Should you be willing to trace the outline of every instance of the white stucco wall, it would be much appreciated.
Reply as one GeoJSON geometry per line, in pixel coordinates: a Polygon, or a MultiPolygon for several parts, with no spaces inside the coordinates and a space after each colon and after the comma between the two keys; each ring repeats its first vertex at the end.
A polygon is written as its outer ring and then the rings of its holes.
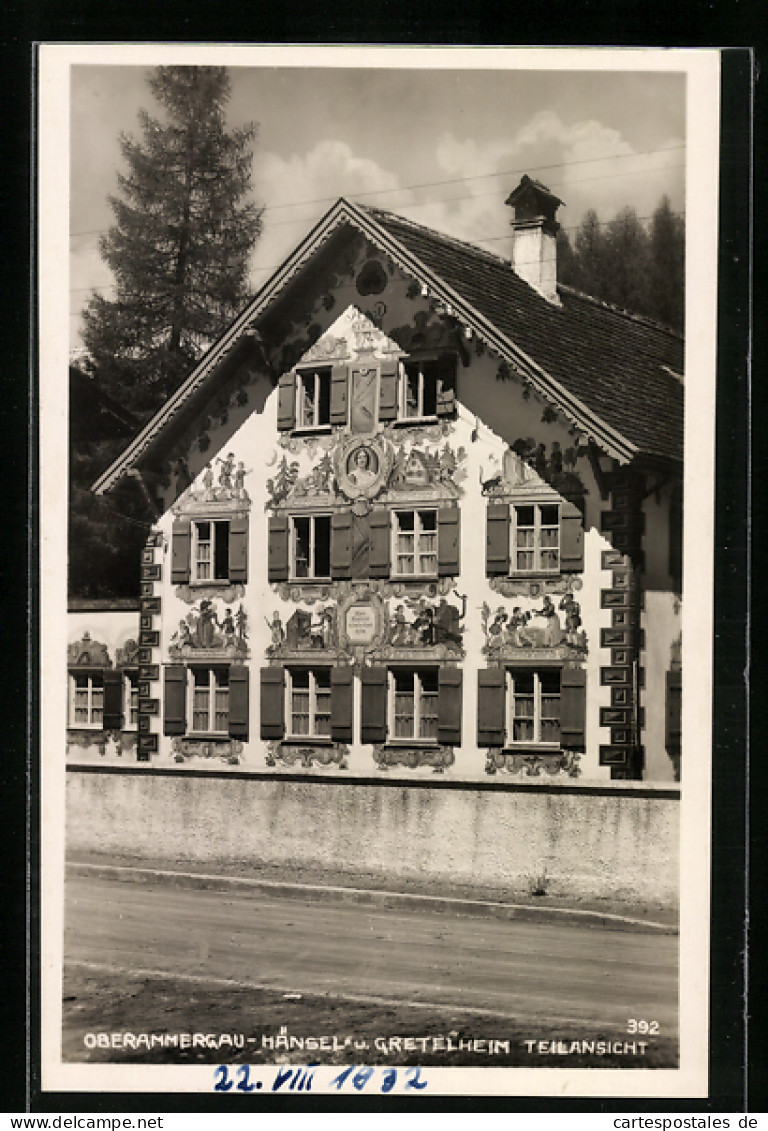
{"type": "MultiPolygon", "coordinates": [[[[162,667],[173,660],[170,648],[180,623],[199,602],[188,586],[184,594],[171,580],[173,510],[181,491],[176,462],[183,455],[194,492],[201,490],[206,467],[217,477],[225,454],[245,468],[244,485],[250,500],[248,534],[248,580],[243,592],[231,587],[211,597],[219,619],[242,604],[247,616],[250,681],[250,735],[241,752],[241,765],[256,771],[268,769],[268,745],[259,739],[259,669],[267,663],[271,636],[267,621],[277,609],[284,626],[296,608],[312,608],[295,585],[281,595],[267,580],[268,480],[274,477],[282,458],[297,462],[299,479],[307,476],[329,448],[329,439],[281,441],[277,426],[278,392],[262,366],[250,363],[239,395],[208,408],[168,456],[162,516],[157,523],[158,544],[146,559],[161,567],[162,578],[149,587],[163,609],[151,622],[161,635],[151,663],[158,665],[160,678],[152,687],[152,696],[162,699],[162,667]]],[[[518,605],[526,612],[541,608],[542,595],[502,598],[485,577],[486,499],[480,485],[501,472],[506,446],[528,437],[550,450],[555,442],[563,452],[576,445],[576,431],[475,340],[462,337],[464,356],[458,367],[458,412],[446,434],[419,434],[413,446],[435,455],[446,443],[459,459],[459,503],[461,514],[461,566],[454,590],[469,599],[464,625],[462,745],[455,750],[455,762],[443,771],[445,778],[486,777],[485,751],[477,747],[477,669],[486,666],[481,608],[518,605]]],[[[374,361],[418,324],[427,340],[444,336],[445,321],[413,283],[390,264],[386,289],[381,297],[362,297],[355,286],[355,274],[369,253],[362,244],[324,297],[319,287],[309,314],[281,333],[271,358],[274,364],[284,349],[296,344],[295,357],[306,354],[308,324],[331,337],[353,338],[347,311],[369,313],[376,324],[366,355],[374,361]]],[[[601,514],[611,503],[602,498],[584,447],[575,467],[585,487],[585,567],[576,594],[588,643],[586,749],[580,763],[580,780],[607,781],[611,770],[599,764],[599,745],[611,743],[609,729],[600,726],[600,709],[611,704],[610,687],[601,685],[600,669],[611,664],[610,650],[600,648],[601,629],[611,626],[611,610],[601,608],[601,590],[611,587],[611,570],[602,568],[601,554],[612,546],[601,530],[601,514]]],[[[653,585],[646,598],[643,626],[646,631],[646,777],[669,781],[672,767],[663,749],[663,687],[671,642],[679,630],[668,579],[660,571],[666,547],[667,494],[659,504],[646,501],[646,556],[653,585]]],[[[333,763],[318,773],[387,776],[373,761],[372,748],[359,742],[360,688],[357,679],[354,694],[355,737],[343,770],[333,763]]],[[[173,740],[163,734],[162,710],[150,720],[151,733],[157,735],[158,751],[151,761],[162,766],[173,762],[173,740]]],[[[410,445],[408,427],[388,432],[392,443],[410,445]]],[[[433,776],[430,766],[407,771],[413,779],[433,776]]],[[[384,597],[391,615],[401,598],[384,597]]],[[[334,585],[320,603],[335,600],[334,585]]]]}
{"type": "Polygon", "coordinates": [[[606,898],[613,902],[646,900],[673,906],[678,902],[678,792],[620,782],[592,788],[575,785],[525,785],[496,781],[487,785],[412,782],[401,777],[387,781],[341,781],[318,776],[247,777],[240,772],[197,773],[136,767],[132,772],[88,772],[73,766],[67,774],[68,850],[157,861],[159,853],[172,866],[238,865],[256,875],[260,865],[276,864],[300,874],[302,868],[371,877],[392,883],[409,878],[427,887],[432,883],[464,884],[504,899],[530,895],[542,882],[547,893],[585,899],[606,898]]]}

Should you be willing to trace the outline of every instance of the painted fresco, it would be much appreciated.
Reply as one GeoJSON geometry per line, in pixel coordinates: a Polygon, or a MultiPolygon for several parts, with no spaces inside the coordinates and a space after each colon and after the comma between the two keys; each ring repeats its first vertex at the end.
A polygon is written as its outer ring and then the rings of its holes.
{"type": "MultiPolygon", "coordinates": [[[[190,763],[207,759],[278,772],[298,767],[322,773],[456,774],[481,781],[491,774],[603,779],[642,774],[628,752],[639,747],[641,719],[632,716],[630,690],[644,677],[646,640],[655,633],[648,682],[659,697],[680,617],[659,562],[660,584],[641,610],[638,586],[642,524],[663,527],[669,510],[669,488],[647,496],[600,457],[591,438],[574,427],[454,314],[361,237],[355,237],[332,265],[297,279],[293,293],[265,313],[249,353],[173,443],[154,482],[163,510],[143,556],[135,659],[140,680],[136,755],[144,760],[190,763]],[[582,672],[585,699],[580,746],[519,741],[482,737],[482,675],[492,670],[535,672],[536,720],[556,698],[547,671],[582,672]],[[584,528],[579,568],[488,568],[487,523],[491,508],[522,520],[524,507],[557,508],[584,528]],[[368,673],[390,673],[376,695],[405,733],[395,740],[364,739],[368,673]],[[185,734],[174,734],[161,710],[168,675],[187,674],[185,734]],[[226,691],[237,710],[235,733],[221,731],[210,705],[210,732],[189,731],[196,703],[224,701],[226,691]],[[449,357],[454,369],[433,394],[412,359],[449,357]],[[270,737],[262,715],[270,694],[274,712],[283,711],[283,737],[270,737]],[[344,402],[326,407],[335,373],[344,371],[344,402]],[[462,709],[450,721],[440,715],[456,686],[462,709]],[[399,403],[384,402],[384,374],[397,383],[399,403]],[[186,575],[177,562],[182,528],[189,540],[186,575]],[[307,734],[292,734],[285,720],[302,720],[313,712],[307,734]],[[292,419],[286,427],[284,392],[290,387],[292,419]],[[237,675],[230,685],[216,684],[221,669],[237,675]],[[344,719],[329,708],[326,701],[344,704],[344,719]],[[272,560],[279,537],[286,561],[272,560]],[[334,561],[343,534],[346,558],[334,561]]],[[[677,773],[656,719],[647,721],[654,748],[645,755],[658,779],[677,773]]],[[[527,696],[507,687],[504,727],[511,734],[527,696]]],[[[562,699],[576,692],[563,675],[562,699]]]]}

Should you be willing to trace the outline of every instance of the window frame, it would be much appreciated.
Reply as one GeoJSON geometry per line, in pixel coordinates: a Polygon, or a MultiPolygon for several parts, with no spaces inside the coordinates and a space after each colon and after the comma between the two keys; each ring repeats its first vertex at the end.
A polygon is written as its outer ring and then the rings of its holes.
{"type": "Polygon", "coordinates": [[[558,576],[561,572],[561,532],[562,508],[558,499],[532,499],[516,498],[509,502],[510,522],[510,567],[509,572],[510,576],[558,576]],[[532,527],[526,525],[521,529],[533,531],[533,546],[518,546],[518,535],[519,527],[517,515],[518,508],[532,507],[534,512],[534,523],[532,527]],[[557,513],[556,524],[543,524],[541,520],[541,511],[542,507],[554,507],[557,513]],[[541,540],[542,531],[554,531],[558,534],[556,546],[542,546],[541,540]],[[517,553],[533,553],[533,566],[528,569],[518,567],[517,553]],[[543,566],[541,557],[545,552],[550,553],[554,550],[558,558],[554,566],[543,566]]]}
{"type": "Polygon", "coordinates": [[[331,406],[332,366],[308,366],[295,369],[294,390],[294,427],[292,431],[299,432],[314,432],[331,430],[331,406]],[[303,420],[303,409],[302,394],[304,390],[304,378],[314,376],[313,422],[308,423],[303,420]],[[328,419],[324,421],[318,419],[323,398],[322,391],[323,377],[327,385],[325,397],[328,419]]]}
{"type": "Polygon", "coordinates": [[[387,667],[387,745],[419,745],[432,746],[439,745],[439,670],[437,666],[419,665],[396,665],[387,667]],[[413,679],[413,695],[412,736],[397,736],[396,731],[396,686],[395,679],[397,674],[410,674],[413,679]],[[424,736],[419,734],[424,716],[423,705],[426,698],[431,702],[433,710],[427,717],[434,720],[434,736],[424,736]],[[424,692],[422,677],[426,672],[434,677],[434,691],[424,692]]]}
{"type": "Polygon", "coordinates": [[[316,581],[331,581],[332,559],[331,548],[332,530],[331,525],[332,517],[331,512],[314,512],[310,513],[288,514],[289,527],[288,548],[288,579],[293,582],[316,581]],[[309,543],[308,573],[304,576],[298,575],[296,571],[296,546],[297,542],[296,521],[305,519],[309,521],[310,536],[309,543]],[[315,564],[317,542],[316,533],[316,523],[318,519],[326,519],[328,523],[328,573],[322,574],[315,572],[315,564]]]}
{"type": "Polygon", "coordinates": [[[209,518],[195,517],[191,519],[190,571],[190,585],[197,586],[227,584],[230,580],[230,556],[231,518],[213,516],[209,518]],[[208,564],[212,574],[209,578],[202,578],[197,575],[200,563],[198,558],[200,542],[199,526],[203,524],[208,524],[212,533],[208,542],[211,548],[208,564]],[[216,530],[219,524],[226,526],[226,576],[222,577],[214,576],[217,557],[217,535],[216,530]]]}
{"type": "Polygon", "coordinates": [[[330,666],[321,666],[309,667],[301,665],[292,665],[285,668],[285,677],[284,740],[292,742],[332,743],[332,682],[330,666]],[[293,708],[294,680],[298,674],[308,675],[308,733],[300,733],[293,730],[294,713],[293,708]],[[322,689],[327,695],[328,711],[322,713],[324,717],[327,712],[328,728],[327,734],[317,731],[317,677],[319,673],[327,677],[327,686],[322,689]]]}
{"type": "Polygon", "coordinates": [[[71,670],[69,674],[69,728],[86,730],[103,731],[104,707],[104,676],[102,670],[91,669],[77,671],[71,670]],[[78,721],[75,716],[76,706],[77,681],[78,677],[85,678],[87,682],[87,721],[78,721]],[[93,721],[93,715],[94,707],[93,702],[94,680],[100,680],[98,688],[101,694],[101,707],[96,709],[100,711],[101,718],[97,721],[93,721]]]}
{"type": "Polygon", "coordinates": [[[437,368],[439,364],[439,358],[431,356],[429,357],[411,357],[407,359],[401,359],[398,364],[396,403],[397,412],[396,423],[401,424],[415,424],[427,421],[431,422],[437,420],[438,376],[437,368]],[[409,416],[406,411],[407,373],[409,367],[418,367],[417,413],[409,416]],[[435,405],[434,412],[430,414],[424,412],[426,376],[424,370],[425,366],[434,367],[434,372],[431,376],[434,383],[434,388],[433,392],[435,405]]]}
{"type": "MultiPolygon", "coordinates": [[[[560,667],[538,667],[506,666],[504,688],[505,692],[504,713],[505,739],[504,748],[515,749],[535,748],[549,750],[561,750],[562,702],[562,676],[560,667]],[[516,698],[515,691],[515,677],[530,673],[534,676],[533,699],[533,738],[514,740],[514,730],[516,698]],[[541,674],[555,672],[558,676],[558,741],[542,740],[541,735],[543,693],[541,685],[541,674]]],[[[552,720],[554,716],[548,715],[545,720],[552,720]]]]}
{"type": "Polygon", "coordinates": [[[132,732],[138,731],[138,694],[139,676],[138,669],[123,669],[123,723],[122,730],[132,732]],[[132,713],[135,717],[134,721],[130,721],[132,713]],[[133,703],[135,697],[135,708],[133,703]]]}
{"type": "Polygon", "coordinates": [[[391,509],[391,538],[390,553],[391,565],[390,576],[400,579],[434,578],[439,576],[439,534],[438,507],[424,506],[423,507],[395,508],[391,509]],[[412,557],[414,565],[427,555],[419,548],[421,537],[426,534],[434,536],[434,549],[427,554],[434,559],[434,570],[423,571],[401,572],[399,568],[399,558],[408,556],[412,557]],[[403,534],[412,534],[414,540],[412,553],[408,555],[399,553],[398,538],[403,534]],[[401,531],[398,522],[401,514],[410,514],[414,516],[414,531],[401,531]],[[429,513],[434,515],[434,530],[424,531],[421,527],[421,513],[429,513]]]}
{"type": "Polygon", "coordinates": [[[191,736],[209,736],[218,738],[229,737],[229,666],[225,664],[194,664],[187,667],[187,710],[188,728],[187,733],[191,736]],[[195,715],[199,713],[199,709],[195,705],[195,694],[198,687],[195,681],[195,672],[208,672],[208,681],[206,689],[208,697],[207,716],[208,726],[204,728],[195,727],[195,715]],[[217,704],[216,699],[216,691],[226,690],[227,695],[225,724],[223,729],[216,729],[217,704]],[[214,674],[226,672],[227,677],[226,688],[222,688],[214,683],[214,674]]]}

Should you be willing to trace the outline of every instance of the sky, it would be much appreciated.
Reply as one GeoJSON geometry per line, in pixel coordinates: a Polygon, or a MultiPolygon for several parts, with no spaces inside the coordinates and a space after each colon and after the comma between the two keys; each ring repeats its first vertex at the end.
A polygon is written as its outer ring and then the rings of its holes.
{"type": "MultiPolygon", "coordinates": [[[[486,50],[476,66],[435,69],[411,66],[402,52],[393,66],[360,66],[232,66],[228,125],[259,124],[253,159],[253,198],[265,207],[263,232],[251,260],[251,283],[256,290],[340,196],[385,208],[504,256],[510,256],[510,210],[503,202],[525,172],[541,181],[564,201],[557,216],[571,236],[590,207],[604,223],[628,205],[647,218],[666,192],[675,211],[685,211],[686,76],[682,71],[570,69],[567,51],[560,70],[533,69],[517,52],[515,66],[499,65],[486,50]]],[[[107,197],[117,189],[117,174],[123,167],[118,140],[122,132],[139,138],[138,111],[158,112],[146,82],[147,66],[96,63],[71,66],[70,96],[70,345],[79,347],[80,312],[93,288],[110,297],[113,276],[97,252],[99,235],[114,221],[107,197]]]]}

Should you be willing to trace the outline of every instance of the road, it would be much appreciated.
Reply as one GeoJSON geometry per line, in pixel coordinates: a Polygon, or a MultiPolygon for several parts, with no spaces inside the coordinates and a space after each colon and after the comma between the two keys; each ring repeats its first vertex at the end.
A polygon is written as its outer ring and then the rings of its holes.
{"type": "Polygon", "coordinates": [[[68,875],[66,888],[65,960],[123,971],[154,971],[196,979],[222,979],[281,991],[456,1007],[514,1018],[521,1023],[543,1022],[601,1026],[626,1032],[627,1018],[656,1019],[667,1036],[677,1032],[677,938],[671,935],[609,930],[567,921],[559,923],[457,916],[420,909],[399,910],[337,902],[311,902],[253,892],[181,889],[164,882],[129,882],[87,875],[68,875]]]}

